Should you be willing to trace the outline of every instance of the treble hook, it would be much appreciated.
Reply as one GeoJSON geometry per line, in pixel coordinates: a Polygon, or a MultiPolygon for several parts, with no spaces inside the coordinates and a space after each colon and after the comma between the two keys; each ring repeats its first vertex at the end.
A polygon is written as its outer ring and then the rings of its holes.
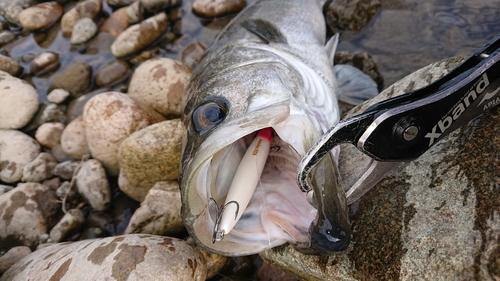
{"type": "Polygon", "coordinates": [[[232,201],[228,202],[224,205],[222,207],[219,211],[219,209],[218,205],[215,199],[211,197],[210,200],[215,204],[216,210],[216,218],[212,237],[212,241],[213,245],[217,240],[217,242],[223,240],[225,234],[223,230],[219,231],[219,227],[222,216],[227,206],[232,203],[236,205],[235,217],[235,221],[238,215],[239,209],[239,203],[236,201],[232,201]]]}

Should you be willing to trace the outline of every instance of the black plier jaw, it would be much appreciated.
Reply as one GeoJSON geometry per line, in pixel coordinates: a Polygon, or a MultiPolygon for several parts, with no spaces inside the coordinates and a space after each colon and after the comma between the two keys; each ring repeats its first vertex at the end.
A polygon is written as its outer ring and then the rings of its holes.
{"type": "Polygon", "coordinates": [[[467,123],[491,108],[500,104],[500,35],[498,35],[448,74],[425,87],[409,93],[374,104],[361,114],[342,120],[324,134],[308,152],[299,164],[297,171],[297,183],[303,191],[311,190],[307,180],[308,174],[327,152],[342,143],[350,143],[354,145],[361,151],[372,158],[371,163],[346,193],[348,204],[353,203],[376,184],[390,171],[402,163],[413,160],[417,158],[451,132],[467,123]]]}

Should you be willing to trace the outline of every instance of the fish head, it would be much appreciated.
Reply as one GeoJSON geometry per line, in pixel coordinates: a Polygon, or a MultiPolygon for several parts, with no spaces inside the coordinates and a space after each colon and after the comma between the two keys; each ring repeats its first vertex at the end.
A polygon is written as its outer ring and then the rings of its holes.
{"type": "Polygon", "coordinates": [[[183,123],[186,129],[183,141],[183,153],[179,178],[182,197],[182,217],[187,230],[197,243],[214,252],[228,256],[253,254],[289,242],[309,253],[322,253],[322,243],[330,243],[329,232],[332,225],[325,216],[338,216],[338,213],[330,214],[334,208],[327,209],[328,203],[338,204],[345,210],[345,202],[337,202],[342,199],[337,193],[324,195],[328,190],[340,186],[335,173],[337,168],[333,157],[326,157],[311,174],[311,183],[318,188],[312,192],[313,199],[307,200],[307,194],[300,190],[296,182],[296,170],[301,159],[323,132],[320,122],[307,105],[304,83],[295,69],[259,50],[250,50],[233,46],[230,53],[238,59],[223,56],[219,53],[207,53],[198,65],[186,89],[183,101],[183,123]],[[245,152],[259,130],[271,127],[274,135],[266,165],[250,202],[233,230],[225,235],[222,241],[213,242],[214,227],[218,211],[224,203],[234,175],[245,152]],[[337,197],[329,202],[328,196],[337,197]]]}

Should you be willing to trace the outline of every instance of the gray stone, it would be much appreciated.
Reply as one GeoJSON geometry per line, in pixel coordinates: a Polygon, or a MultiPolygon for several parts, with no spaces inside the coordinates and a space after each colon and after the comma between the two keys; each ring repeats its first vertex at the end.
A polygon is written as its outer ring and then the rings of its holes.
{"type": "Polygon", "coordinates": [[[109,206],[111,198],[111,192],[108,180],[104,169],[100,162],[94,159],[91,159],[84,162],[76,175],[76,185],[79,193],[90,205],[94,209],[98,211],[105,211],[109,206]]]}
{"type": "Polygon", "coordinates": [[[66,161],[64,162],[58,163],[54,168],[54,175],[59,177],[65,180],[71,180],[73,177],[74,172],[76,169],[80,164],[80,162],[72,161],[66,161]]]}
{"type": "Polygon", "coordinates": [[[22,10],[36,4],[38,2],[35,0],[0,0],[0,15],[4,17],[5,19],[11,23],[15,24],[19,24],[19,15],[22,10]]]}
{"type": "Polygon", "coordinates": [[[7,183],[14,183],[21,180],[23,173],[23,168],[40,154],[40,145],[33,139],[27,135],[19,131],[11,130],[4,130],[0,129],[0,181],[7,183]]]}
{"type": "Polygon", "coordinates": [[[0,93],[0,129],[18,129],[26,125],[37,112],[39,105],[38,95],[35,89],[29,84],[22,80],[12,76],[6,72],[0,71],[0,87],[2,90],[0,93]]]}
{"type": "Polygon", "coordinates": [[[51,230],[49,236],[51,242],[54,243],[65,241],[74,234],[78,233],[81,229],[85,221],[84,213],[79,209],[69,209],[63,217],[51,230]]]}
{"type": "Polygon", "coordinates": [[[44,180],[52,177],[54,168],[58,161],[50,154],[45,152],[42,152],[32,161],[26,164],[23,169],[23,176],[21,180],[25,182],[41,182],[44,180]]]}
{"type": "Polygon", "coordinates": [[[10,249],[10,250],[0,257],[0,275],[1,275],[13,265],[18,261],[25,257],[26,256],[31,253],[31,251],[29,247],[23,246],[17,246],[19,247],[14,247],[10,249]]]}
{"type": "Polygon", "coordinates": [[[97,32],[98,28],[94,21],[92,19],[88,18],[82,18],[77,21],[74,26],[73,29],[71,36],[70,42],[73,44],[81,44],[86,42],[92,38],[97,32]]]}
{"type": "Polygon", "coordinates": [[[90,149],[89,149],[85,133],[85,128],[82,116],[80,116],[67,125],[63,132],[61,136],[61,146],[64,152],[76,159],[82,159],[86,155],[90,155],[90,149]]]}

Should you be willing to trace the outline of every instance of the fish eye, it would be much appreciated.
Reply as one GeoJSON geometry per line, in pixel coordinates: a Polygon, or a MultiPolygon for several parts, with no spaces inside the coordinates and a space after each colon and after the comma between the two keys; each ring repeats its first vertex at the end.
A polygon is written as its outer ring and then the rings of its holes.
{"type": "Polygon", "coordinates": [[[227,111],[227,107],[223,104],[215,101],[211,101],[201,105],[194,111],[192,120],[194,127],[197,132],[201,132],[213,127],[222,121],[226,117],[227,111]]]}

